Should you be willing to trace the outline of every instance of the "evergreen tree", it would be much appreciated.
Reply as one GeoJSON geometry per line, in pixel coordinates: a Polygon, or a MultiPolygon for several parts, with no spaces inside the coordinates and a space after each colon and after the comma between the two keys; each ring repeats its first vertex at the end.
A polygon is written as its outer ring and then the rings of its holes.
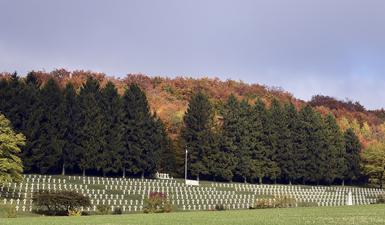
{"type": "Polygon", "coordinates": [[[265,104],[260,100],[258,100],[253,109],[253,113],[249,114],[252,121],[248,123],[252,125],[249,133],[251,133],[251,141],[252,145],[251,149],[252,167],[252,174],[251,178],[258,178],[260,185],[265,177],[271,177],[275,178],[278,173],[278,166],[274,159],[273,151],[275,140],[271,133],[271,122],[269,112],[266,108],[265,104]]]}
{"type": "Polygon", "coordinates": [[[322,119],[321,115],[313,110],[309,105],[304,106],[299,113],[300,125],[300,131],[301,139],[299,140],[302,144],[300,146],[299,153],[302,157],[299,159],[300,165],[300,176],[303,182],[309,181],[310,182],[319,182],[323,178],[323,174],[326,173],[325,168],[326,159],[325,150],[325,142],[326,137],[322,119]]]}
{"type": "Polygon", "coordinates": [[[161,171],[165,173],[174,174],[176,174],[177,166],[176,157],[176,153],[174,150],[173,142],[172,141],[168,136],[164,125],[162,121],[154,115],[155,120],[154,121],[157,136],[160,144],[159,157],[159,163],[157,166],[157,170],[161,171]]]}
{"type": "Polygon", "coordinates": [[[23,168],[21,159],[18,156],[21,150],[20,147],[25,144],[25,138],[23,134],[14,132],[12,126],[10,122],[4,115],[0,114],[0,185],[2,185],[13,182],[22,182],[22,176],[23,168]]]}
{"type": "Polygon", "coordinates": [[[62,121],[64,131],[63,140],[64,140],[63,153],[61,158],[62,168],[62,175],[65,175],[67,168],[72,169],[79,165],[79,157],[76,150],[80,147],[76,144],[79,142],[78,137],[78,124],[80,121],[80,111],[77,93],[74,87],[71,83],[67,83],[67,84],[63,92],[63,114],[65,115],[62,121]]]}
{"type": "Polygon", "coordinates": [[[38,159],[34,154],[35,151],[39,151],[41,148],[41,142],[39,141],[41,130],[41,123],[43,122],[43,118],[44,111],[41,99],[40,90],[40,83],[39,83],[35,73],[31,72],[26,76],[25,82],[21,81],[15,82],[15,80],[12,81],[12,89],[16,92],[14,92],[14,99],[10,100],[10,104],[23,104],[23,106],[14,108],[14,115],[20,115],[19,120],[11,117],[11,121],[15,119],[15,124],[19,123],[16,121],[23,121],[17,125],[16,125],[21,132],[26,136],[26,144],[22,150],[21,156],[23,163],[25,172],[41,172],[37,165],[37,161],[38,159]]]}
{"type": "Polygon", "coordinates": [[[62,122],[65,118],[62,105],[63,97],[60,88],[55,80],[51,77],[41,90],[40,97],[39,106],[34,108],[36,110],[41,112],[33,119],[40,120],[39,129],[39,135],[36,140],[37,146],[32,151],[32,156],[34,159],[35,165],[39,172],[42,173],[57,171],[63,153],[64,143],[63,137],[64,135],[64,129],[62,122]]]}
{"type": "Polygon", "coordinates": [[[187,111],[184,117],[184,126],[181,132],[181,138],[185,146],[188,151],[188,160],[189,170],[192,176],[195,176],[199,180],[200,175],[209,173],[207,166],[204,162],[207,161],[207,157],[210,153],[212,145],[211,140],[212,142],[213,114],[213,109],[211,103],[206,95],[199,91],[191,97],[187,111]]]}
{"type": "Polygon", "coordinates": [[[325,146],[326,154],[326,170],[325,168],[326,173],[323,174],[325,179],[328,183],[332,183],[336,178],[343,179],[343,172],[347,169],[343,167],[345,166],[344,157],[344,151],[345,153],[344,145],[344,141],[342,133],[336,121],[335,117],[331,113],[325,117],[326,139],[326,148],[325,146]]]}
{"type": "Polygon", "coordinates": [[[124,139],[125,150],[123,156],[123,177],[125,174],[126,170],[133,174],[141,174],[142,178],[146,175],[153,175],[157,167],[157,160],[159,143],[155,140],[159,134],[156,131],[156,125],[154,122],[154,118],[151,114],[145,94],[136,84],[132,84],[125,92],[123,99],[124,116],[123,120],[125,132],[124,139]]]}
{"type": "Polygon", "coordinates": [[[104,114],[104,122],[106,126],[105,133],[105,145],[100,156],[99,162],[104,176],[108,172],[116,172],[122,168],[122,154],[124,150],[123,134],[124,130],[123,123],[122,124],[123,116],[123,110],[121,97],[119,95],[116,88],[112,82],[108,82],[106,86],[102,91],[102,110],[104,114]]]}
{"type": "Polygon", "coordinates": [[[78,132],[77,154],[79,157],[79,166],[83,172],[83,177],[85,174],[87,169],[100,169],[100,155],[103,151],[103,147],[105,146],[105,142],[104,131],[105,127],[104,120],[104,116],[100,106],[101,98],[99,82],[91,77],[89,77],[86,82],[80,90],[79,97],[79,101],[80,115],[78,132]]]}
{"type": "Polygon", "coordinates": [[[225,180],[230,180],[234,177],[234,172],[244,178],[246,177],[246,174],[241,172],[242,167],[239,163],[239,159],[242,157],[240,149],[238,147],[240,138],[240,127],[239,123],[241,119],[239,111],[239,103],[234,95],[230,95],[224,107],[223,114],[223,123],[222,130],[220,138],[220,144],[218,153],[213,161],[217,161],[216,171],[214,175],[221,178],[225,180]],[[236,172],[236,168],[240,170],[236,172]]]}
{"type": "Polygon", "coordinates": [[[283,129],[280,133],[279,142],[283,142],[282,144],[278,143],[281,147],[279,153],[277,161],[278,161],[281,172],[281,177],[284,181],[288,181],[291,184],[296,177],[296,164],[298,160],[297,158],[298,156],[296,153],[296,135],[298,124],[298,114],[296,108],[291,102],[284,105],[282,115],[284,119],[280,129],[283,129]]]}
{"type": "Polygon", "coordinates": [[[360,161],[360,157],[359,153],[360,153],[362,147],[358,138],[352,129],[347,129],[344,134],[345,150],[346,154],[345,156],[345,160],[347,164],[347,167],[345,172],[344,175],[345,180],[351,181],[359,178],[361,174],[360,161]]]}

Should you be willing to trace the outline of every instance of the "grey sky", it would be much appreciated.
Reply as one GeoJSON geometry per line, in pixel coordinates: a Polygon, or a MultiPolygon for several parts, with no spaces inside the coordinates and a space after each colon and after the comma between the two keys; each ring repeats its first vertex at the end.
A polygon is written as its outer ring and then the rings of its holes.
{"type": "Polygon", "coordinates": [[[196,0],[186,1],[180,0],[126,1],[68,0],[64,1],[46,0],[0,0],[0,71],[17,71],[21,73],[32,70],[43,69],[49,71],[56,68],[77,69],[87,69],[117,76],[123,76],[128,73],[142,72],[151,75],[163,75],[173,77],[179,75],[198,77],[204,76],[235,79],[251,83],[259,83],[271,86],[279,86],[305,100],[318,93],[334,96],[340,99],[348,98],[359,101],[369,109],[385,107],[385,0],[247,0],[235,1],[196,0]]]}

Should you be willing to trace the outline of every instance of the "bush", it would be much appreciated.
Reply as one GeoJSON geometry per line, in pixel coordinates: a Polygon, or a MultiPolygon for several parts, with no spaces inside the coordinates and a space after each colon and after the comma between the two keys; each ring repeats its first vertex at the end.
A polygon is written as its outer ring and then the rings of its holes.
{"type": "Polygon", "coordinates": [[[250,209],[256,209],[275,208],[281,208],[296,207],[296,200],[292,198],[286,196],[282,196],[280,197],[276,197],[269,199],[257,199],[254,206],[250,209]]]}
{"type": "Polygon", "coordinates": [[[381,194],[377,196],[377,204],[385,204],[385,194],[381,194]]]}
{"type": "Polygon", "coordinates": [[[109,205],[108,205],[100,204],[102,205],[97,205],[96,208],[99,214],[106,215],[104,214],[109,214],[111,209],[109,205]]]}
{"type": "Polygon", "coordinates": [[[146,205],[144,209],[144,213],[158,213],[171,212],[173,208],[172,204],[168,201],[166,196],[164,193],[160,192],[151,192],[149,196],[145,201],[146,201],[146,205]]]}
{"type": "Polygon", "coordinates": [[[118,215],[122,214],[123,212],[122,208],[118,207],[114,209],[113,214],[118,215]]]}
{"type": "Polygon", "coordinates": [[[34,192],[33,200],[35,207],[35,212],[40,214],[49,215],[59,215],[64,216],[69,214],[68,211],[79,211],[81,207],[87,207],[91,206],[89,197],[83,195],[73,191],[44,191],[34,192]]]}
{"type": "Polygon", "coordinates": [[[216,204],[215,206],[215,210],[218,211],[222,211],[226,210],[225,206],[222,204],[216,204]]]}
{"type": "Polygon", "coordinates": [[[255,204],[253,208],[251,209],[259,209],[272,208],[271,199],[257,199],[255,202],[255,204]]]}
{"type": "Polygon", "coordinates": [[[280,196],[282,197],[278,197],[274,198],[274,202],[273,200],[274,206],[276,208],[283,208],[296,207],[296,200],[290,197],[286,196],[280,196]]]}
{"type": "Polygon", "coordinates": [[[83,213],[79,210],[68,210],[68,216],[81,216],[82,214],[83,213]]]}

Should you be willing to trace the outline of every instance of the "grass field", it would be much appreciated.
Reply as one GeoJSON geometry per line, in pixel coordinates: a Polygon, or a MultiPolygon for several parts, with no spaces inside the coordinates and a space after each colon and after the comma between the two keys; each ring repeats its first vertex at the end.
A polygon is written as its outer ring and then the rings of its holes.
{"type": "Polygon", "coordinates": [[[283,209],[240,210],[242,211],[198,212],[183,212],[163,214],[132,214],[113,216],[114,215],[102,216],[64,217],[34,217],[12,218],[8,219],[0,218],[0,225],[140,225],[211,225],[306,225],[385,225],[385,205],[370,205],[366,206],[336,207],[293,208],[283,209]]]}

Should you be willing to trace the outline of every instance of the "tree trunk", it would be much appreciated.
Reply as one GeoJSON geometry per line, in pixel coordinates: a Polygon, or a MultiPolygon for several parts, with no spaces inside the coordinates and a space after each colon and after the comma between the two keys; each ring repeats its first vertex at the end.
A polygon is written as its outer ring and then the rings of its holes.
{"type": "Polygon", "coordinates": [[[83,169],[83,178],[86,174],[86,171],[87,170],[83,169]]]}
{"type": "Polygon", "coordinates": [[[141,175],[141,179],[144,179],[144,172],[142,172],[141,175]]]}
{"type": "Polygon", "coordinates": [[[243,177],[244,181],[244,183],[247,183],[247,181],[246,177],[243,177]]]}
{"type": "Polygon", "coordinates": [[[343,178],[342,180],[342,186],[346,185],[345,184],[345,180],[343,178]]]}
{"type": "Polygon", "coordinates": [[[199,173],[197,176],[197,181],[199,181],[199,173]]]}
{"type": "Polygon", "coordinates": [[[63,162],[62,169],[62,174],[64,177],[65,173],[65,164],[63,162]]]}
{"type": "Polygon", "coordinates": [[[292,182],[290,178],[289,181],[289,185],[292,185],[292,182]]]}
{"type": "Polygon", "coordinates": [[[126,176],[126,170],[124,166],[123,169],[123,173],[122,177],[125,178],[126,176]]]}
{"type": "Polygon", "coordinates": [[[107,176],[106,175],[106,173],[104,169],[102,172],[103,173],[103,177],[107,176]]]}
{"type": "Polygon", "coordinates": [[[259,184],[262,184],[262,177],[258,177],[259,180],[259,184]]]}

